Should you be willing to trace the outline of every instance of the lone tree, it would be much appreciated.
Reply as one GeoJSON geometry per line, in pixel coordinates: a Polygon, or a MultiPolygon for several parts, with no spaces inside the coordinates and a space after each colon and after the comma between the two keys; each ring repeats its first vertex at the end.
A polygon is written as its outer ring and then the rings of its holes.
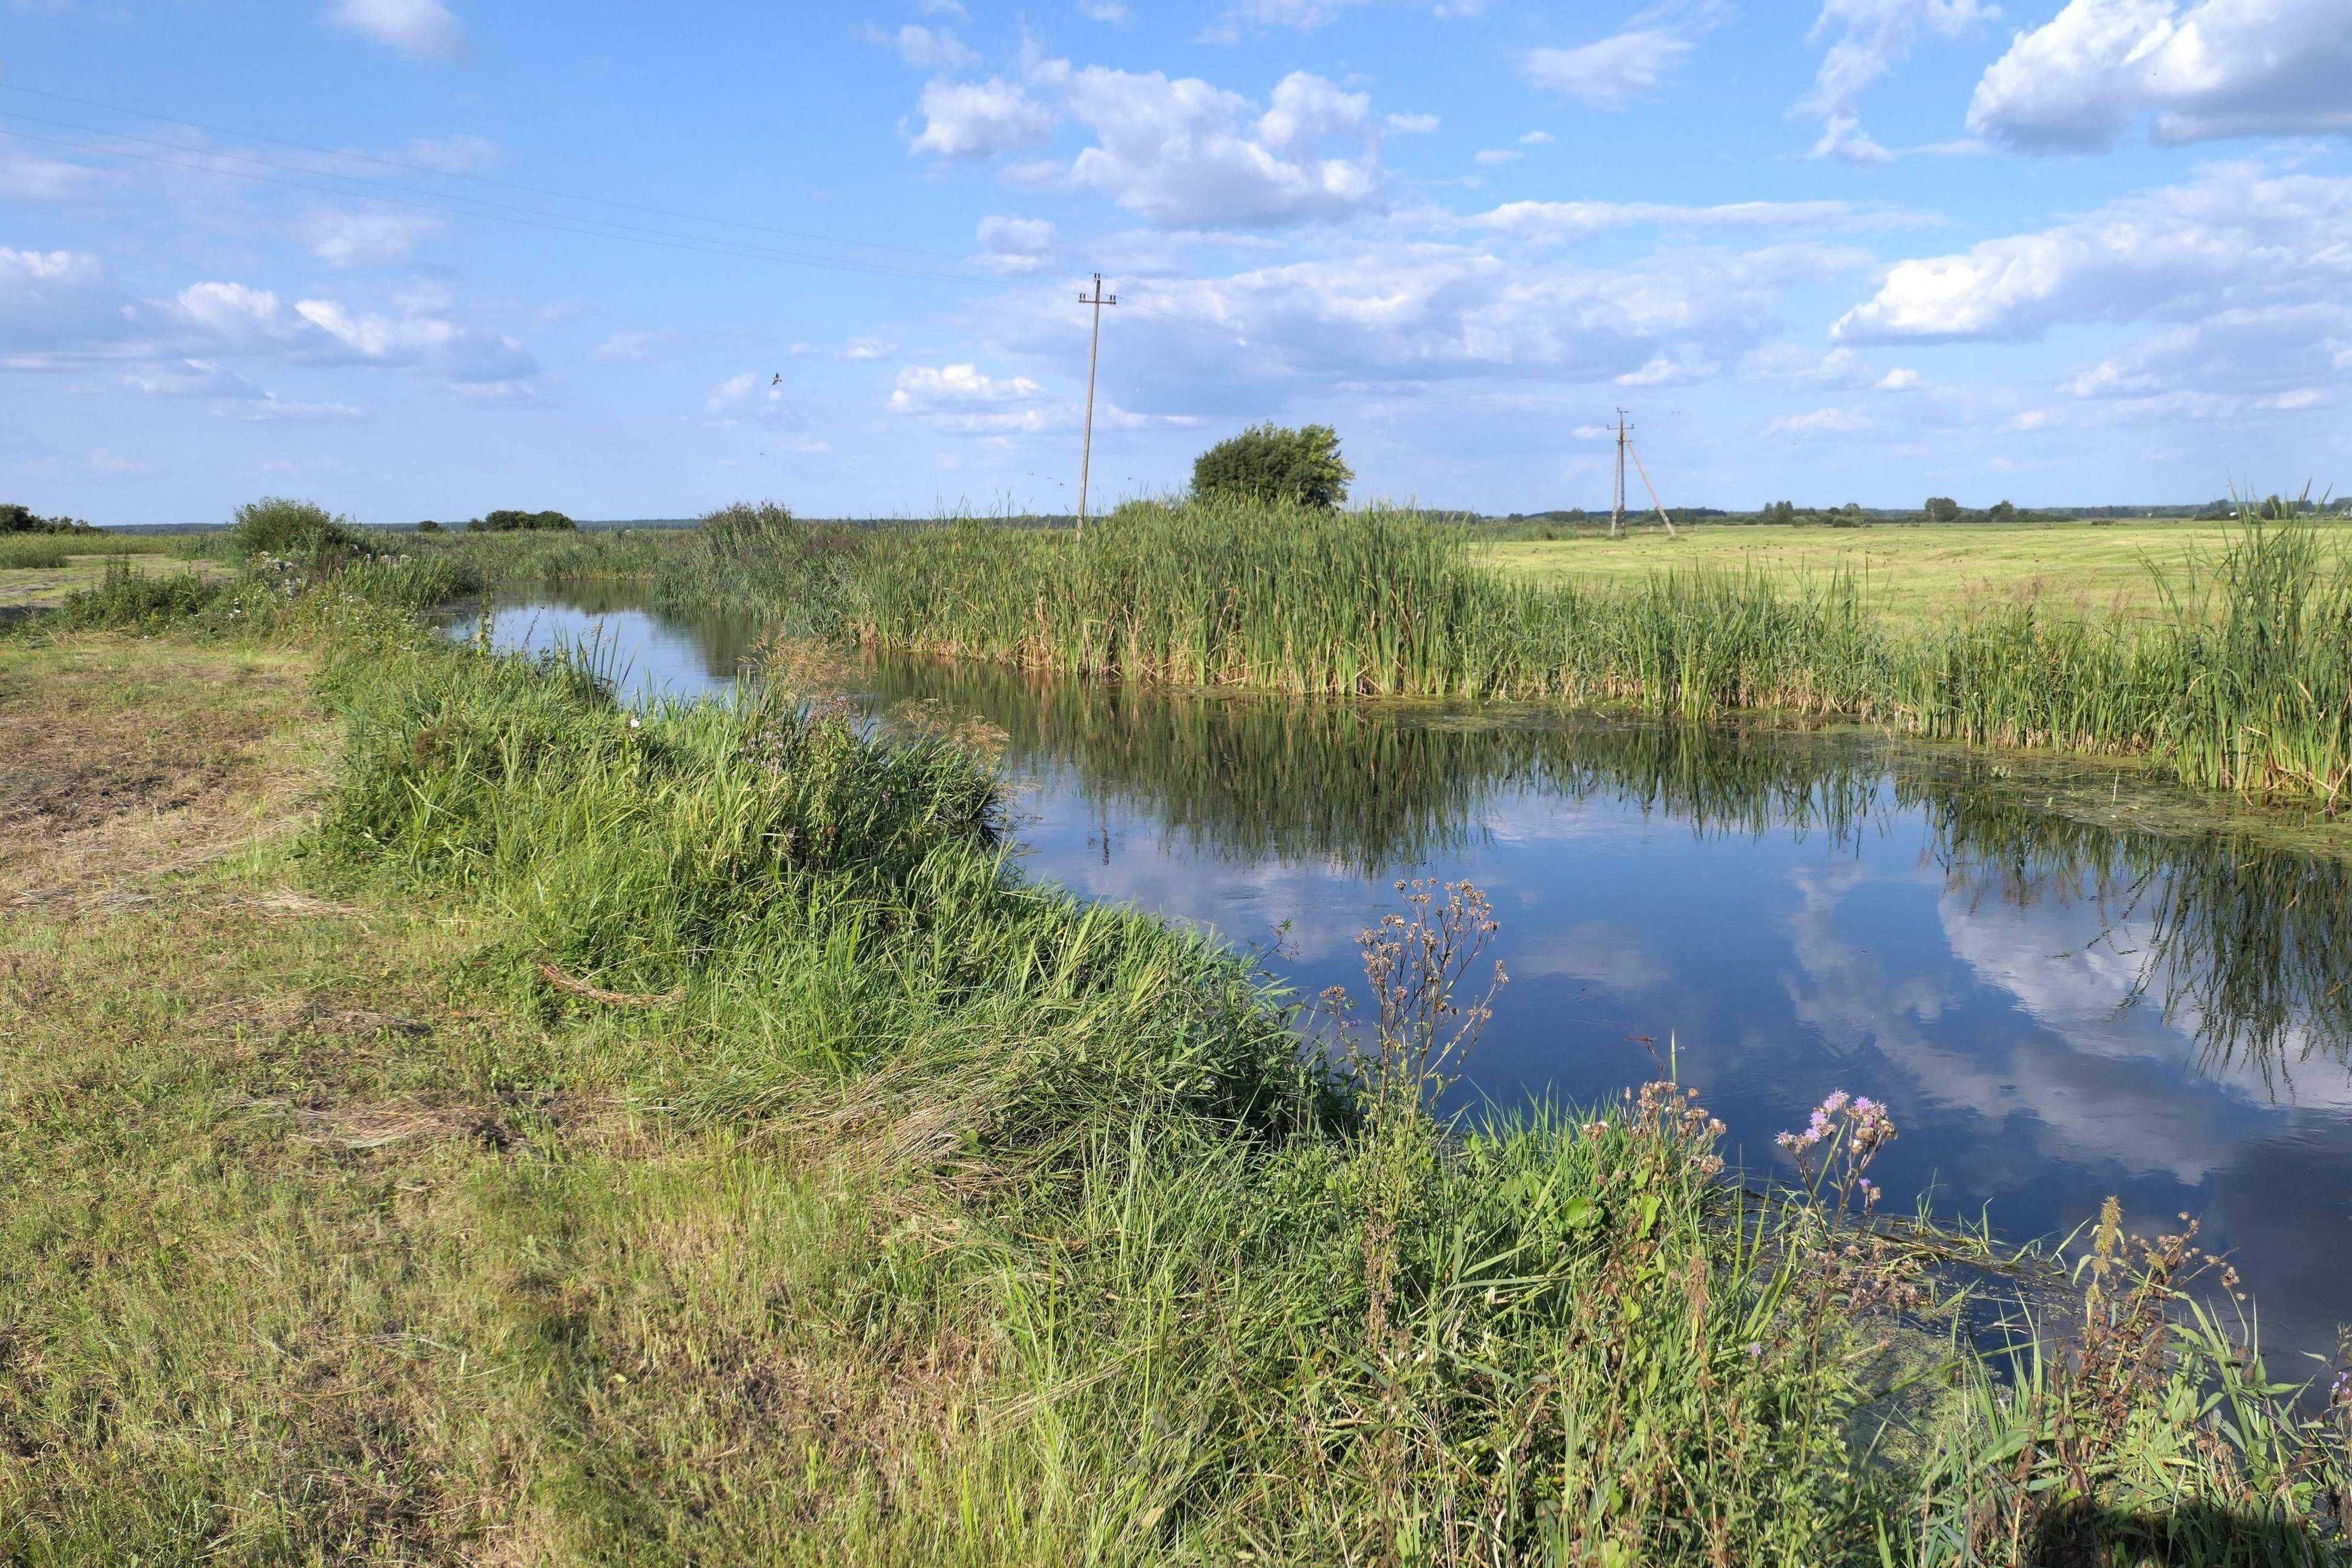
{"type": "Polygon", "coordinates": [[[1196,459],[1192,484],[1194,498],[1286,503],[1331,510],[1344,502],[1354,474],[1340,458],[1339,438],[1331,426],[1317,425],[1287,429],[1267,422],[1209,448],[1196,459]]]}
{"type": "Polygon", "coordinates": [[[1963,510],[1956,500],[1947,497],[1931,497],[1927,500],[1923,510],[1928,521],[1939,523],[1948,523],[1959,521],[1963,510]]]}

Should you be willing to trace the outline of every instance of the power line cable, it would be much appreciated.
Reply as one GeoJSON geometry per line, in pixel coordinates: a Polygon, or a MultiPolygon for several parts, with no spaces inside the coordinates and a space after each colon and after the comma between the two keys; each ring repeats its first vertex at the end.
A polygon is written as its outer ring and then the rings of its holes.
{"type": "MultiPolygon", "coordinates": [[[[832,258],[749,246],[745,242],[688,235],[612,219],[520,206],[474,196],[418,190],[415,187],[364,176],[285,163],[234,153],[185,147],[181,144],[12,111],[15,119],[79,132],[120,142],[131,142],[206,161],[184,165],[235,175],[238,171],[212,169],[210,160],[221,160],[313,177],[393,191],[426,204],[465,203],[465,206],[456,208],[436,205],[436,210],[487,216],[508,213],[569,225],[595,225],[598,228],[675,239],[687,239],[741,247],[744,251],[808,259],[842,261],[925,275],[890,263],[860,261],[851,258],[832,258]]],[[[100,154],[135,155],[94,144],[82,144],[100,154]]],[[[330,192],[371,200],[366,192],[330,192]]]]}
{"type": "MultiPolygon", "coordinates": [[[[532,208],[502,213],[423,198],[422,192],[404,198],[215,166],[212,163],[163,156],[0,127],[0,136],[76,150],[94,156],[120,158],[298,189],[346,199],[374,202],[592,237],[621,240],[667,248],[877,276],[887,276],[981,287],[995,280],[845,258],[791,252],[732,241],[614,225],[611,220],[552,214],[532,214],[532,208]]],[[[201,159],[232,155],[199,153],[201,159]]]]}
{"type": "Polygon", "coordinates": [[[783,237],[884,250],[950,260],[957,258],[937,250],[782,228],[773,226],[530,185],[471,172],[435,168],[431,165],[215,126],[140,110],[0,81],[0,91],[22,93],[221,135],[284,146],[331,157],[360,161],[440,178],[466,180],[554,199],[614,206],[651,215],[770,233],[783,237]]]}

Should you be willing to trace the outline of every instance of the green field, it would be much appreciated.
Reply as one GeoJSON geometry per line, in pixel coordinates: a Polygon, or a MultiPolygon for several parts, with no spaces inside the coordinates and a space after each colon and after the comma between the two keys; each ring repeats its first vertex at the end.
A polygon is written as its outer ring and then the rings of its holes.
{"type": "MultiPolygon", "coordinates": [[[[1500,569],[1531,581],[1606,586],[1680,566],[1760,571],[1798,579],[1849,573],[1862,583],[1868,606],[1892,620],[1913,623],[2028,602],[2072,615],[2147,616],[2162,611],[2151,565],[2179,574],[2221,552],[2235,531],[2231,525],[2186,520],[2055,524],[1880,526],[1858,529],[1686,526],[1672,540],[1652,520],[1618,540],[1594,535],[1553,541],[1501,542],[1480,547],[1483,557],[1500,569]]],[[[2317,524],[2329,538],[2352,541],[2352,525],[2317,524]]]]}

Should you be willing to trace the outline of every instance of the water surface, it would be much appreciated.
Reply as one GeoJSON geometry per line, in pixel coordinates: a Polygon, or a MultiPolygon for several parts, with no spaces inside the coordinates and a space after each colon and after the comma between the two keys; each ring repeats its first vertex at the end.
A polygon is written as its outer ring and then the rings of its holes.
{"type": "MultiPolygon", "coordinates": [[[[1026,872],[1095,898],[1124,900],[1212,929],[1306,992],[1359,980],[1354,935],[1394,904],[1399,878],[1470,879],[1494,900],[1510,982],[1459,1090],[1465,1106],[1596,1102],[1653,1077],[1669,1046],[1751,1170],[1775,1166],[1772,1137],[1839,1087],[1887,1101],[1901,1131],[1874,1172],[1892,1198],[1929,1191],[1945,1215],[1989,1214],[2010,1237],[2063,1235],[2115,1194],[2149,1232],[2194,1213],[2210,1247],[2231,1253],[2257,1298],[2278,1371],[2300,1378],[2333,1346],[2352,1284],[2352,953],[2345,942],[2352,868],[2236,827],[2156,830],[2131,826],[2126,787],[2155,819],[2195,821],[2183,800],[2113,773],[2092,775],[2116,809],[2084,811],[2084,771],[1834,734],[1651,726],[1539,710],[1292,702],[1024,678],[991,668],[889,659],[836,678],[875,710],[985,722],[1001,734],[1026,872]]],[[[492,626],[500,647],[598,642],[631,699],[726,692],[757,629],[723,617],[657,615],[635,590],[611,589],[502,606],[492,626]]]]}

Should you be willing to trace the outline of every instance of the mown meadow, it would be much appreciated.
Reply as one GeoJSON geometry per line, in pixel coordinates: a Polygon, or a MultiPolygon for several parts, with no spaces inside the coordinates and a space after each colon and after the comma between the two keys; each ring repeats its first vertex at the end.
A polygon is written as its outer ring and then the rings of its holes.
{"type": "MultiPolygon", "coordinates": [[[[1361,942],[1364,982],[1346,996],[1286,996],[1241,957],[1144,913],[1083,903],[1014,869],[995,774],[950,738],[883,735],[778,683],[728,703],[629,710],[591,668],[448,642],[416,614],[485,582],[460,552],[344,552],[262,555],[229,581],[122,570],[0,643],[0,693],[37,740],[58,662],[242,656],[299,661],[336,730],[300,830],[246,864],[378,938],[321,946],[307,958],[315,992],[438,974],[448,1031],[362,1028],[365,1049],[230,1030],[185,1037],[121,1004],[170,952],[127,939],[189,879],[247,910],[236,868],[173,860],[121,904],[38,901],[8,940],[1,1002],[27,1047],[0,1091],[19,1124],[0,1236],[0,1556],[9,1561],[1637,1563],[2314,1563],[2340,1560],[2346,1436],[2338,1407],[2272,1374],[2244,1320],[2197,1295],[2194,1228],[2138,1240],[2118,1214],[2053,1256],[1940,1229],[1875,1190],[1871,1162],[1898,1130],[1869,1099],[1837,1093],[1788,1139],[1796,1183],[1724,1169],[1718,1124],[1669,1076],[1619,1103],[1444,1123],[1430,1110],[1510,990],[1485,956],[1496,918],[1475,887],[1412,884],[1361,942]],[[384,1128],[388,1075],[413,1121],[458,1129],[422,1157],[384,1128]],[[172,1195],[152,1237],[112,1206],[134,1178],[172,1195]],[[183,1130],[151,1171],[139,1126],[183,1130]]],[[[1504,589],[1467,568],[1453,538],[1360,517],[1264,533],[1226,519],[1131,513],[1076,542],[1016,542],[965,527],[853,541],[794,538],[775,516],[704,539],[657,565],[679,592],[772,530],[793,547],[766,581],[798,616],[869,639],[1089,672],[1335,690],[1488,690],[1647,700],[1646,670],[1677,708],[1803,689],[1799,630],[1854,624],[1837,598],[1770,603],[1729,583],[1678,582],[1580,632],[1569,600],[1504,589]],[[1516,653],[1494,616],[1515,605],[1556,641],[1516,653]],[[1716,641],[1699,610],[1749,618],[1716,641]]]]}

